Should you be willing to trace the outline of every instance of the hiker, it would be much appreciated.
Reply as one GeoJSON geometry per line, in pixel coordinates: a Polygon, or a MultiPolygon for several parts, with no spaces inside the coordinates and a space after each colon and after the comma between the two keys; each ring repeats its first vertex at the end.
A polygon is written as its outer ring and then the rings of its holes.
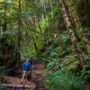
{"type": "Polygon", "coordinates": [[[27,58],[23,65],[23,74],[22,78],[20,82],[20,84],[22,84],[25,78],[25,84],[27,79],[29,69],[32,69],[32,65],[29,63],[29,59],[27,58]]]}

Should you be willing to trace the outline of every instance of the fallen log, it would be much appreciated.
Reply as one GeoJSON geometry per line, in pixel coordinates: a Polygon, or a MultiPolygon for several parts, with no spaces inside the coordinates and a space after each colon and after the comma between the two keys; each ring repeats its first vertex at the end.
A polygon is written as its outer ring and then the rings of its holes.
{"type": "Polygon", "coordinates": [[[6,87],[9,88],[15,88],[26,89],[26,88],[28,89],[32,88],[33,89],[37,88],[35,86],[23,85],[19,85],[7,84],[0,84],[0,86],[6,87]]]}

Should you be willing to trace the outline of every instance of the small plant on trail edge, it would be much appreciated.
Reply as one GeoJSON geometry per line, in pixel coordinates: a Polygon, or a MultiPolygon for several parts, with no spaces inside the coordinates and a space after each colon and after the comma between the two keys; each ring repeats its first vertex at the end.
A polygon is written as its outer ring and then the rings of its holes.
{"type": "MultiPolygon", "coordinates": [[[[5,77],[5,67],[3,66],[4,67],[0,66],[0,83],[7,82],[7,80],[6,82],[4,75],[5,77]]],[[[0,90],[7,90],[7,89],[3,87],[0,85],[0,90]]]]}

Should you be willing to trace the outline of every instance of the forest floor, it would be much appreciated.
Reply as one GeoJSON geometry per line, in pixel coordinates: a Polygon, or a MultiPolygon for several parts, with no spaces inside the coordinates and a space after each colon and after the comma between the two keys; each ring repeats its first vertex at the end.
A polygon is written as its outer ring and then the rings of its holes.
{"type": "MultiPolygon", "coordinates": [[[[26,82],[26,84],[25,84],[25,80],[23,83],[24,84],[20,84],[21,76],[20,78],[13,76],[7,76],[7,80],[9,80],[10,84],[13,85],[18,85],[16,86],[20,85],[27,85],[30,86],[35,87],[35,89],[29,89],[31,88],[27,89],[17,89],[11,88],[13,89],[7,89],[10,90],[37,90],[36,88],[38,88],[38,90],[39,90],[43,90],[42,85],[45,80],[46,72],[45,68],[44,70],[44,65],[42,64],[35,64],[34,66],[34,70],[32,70],[31,79],[28,79],[26,82]]],[[[28,75],[29,77],[29,74],[28,75]]],[[[45,90],[45,89],[44,88],[44,90],[45,90]]]]}

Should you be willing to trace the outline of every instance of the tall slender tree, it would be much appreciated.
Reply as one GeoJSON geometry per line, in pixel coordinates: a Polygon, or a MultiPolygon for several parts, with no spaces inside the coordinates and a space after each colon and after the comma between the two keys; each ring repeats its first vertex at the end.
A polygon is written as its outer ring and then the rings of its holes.
{"type": "Polygon", "coordinates": [[[90,46],[88,44],[83,32],[83,30],[79,20],[78,16],[74,7],[73,0],[68,0],[68,2],[69,8],[72,14],[72,16],[74,20],[77,30],[79,34],[79,36],[84,45],[84,46],[86,50],[87,54],[90,54],[90,46]]]}
{"type": "Polygon", "coordinates": [[[61,12],[63,16],[66,27],[69,35],[74,48],[74,50],[79,58],[79,61],[82,68],[84,64],[82,54],[79,47],[78,48],[77,41],[75,35],[73,31],[73,28],[69,17],[67,13],[67,11],[65,7],[64,1],[63,0],[59,0],[59,4],[61,11],[61,12]]]}
{"type": "Polygon", "coordinates": [[[4,0],[3,9],[4,13],[3,22],[4,20],[3,25],[3,29],[1,30],[6,31],[7,29],[7,15],[6,10],[7,12],[7,5],[6,7],[7,1],[8,0],[4,0]]]}
{"type": "Polygon", "coordinates": [[[50,0],[50,4],[51,12],[51,17],[53,20],[53,0],[50,0]]]}
{"type": "Polygon", "coordinates": [[[18,58],[18,63],[21,63],[21,56],[20,52],[21,42],[20,44],[21,36],[20,28],[21,26],[21,19],[20,21],[21,13],[21,0],[19,0],[18,3],[18,55],[16,56],[18,56],[17,60],[18,58]]]}

